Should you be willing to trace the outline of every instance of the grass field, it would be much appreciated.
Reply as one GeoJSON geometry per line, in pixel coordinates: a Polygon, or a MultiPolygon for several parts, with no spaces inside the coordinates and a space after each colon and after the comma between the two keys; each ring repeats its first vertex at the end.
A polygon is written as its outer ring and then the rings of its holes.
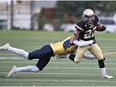
{"type": "MultiPolygon", "coordinates": [[[[109,74],[114,76],[114,79],[103,79],[102,80],[100,71],[98,67],[97,60],[88,60],[84,59],[78,64],[76,64],[72,62],[68,59],[61,59],[59,60],[55,58],[57,57],[52,58],[48,65],[44,68],[44,70],[38,73],[31,73],[27,72],[19,73],[13,77],[7,78],[6,77],[13,65],[20,66],[35,65],[37,61],[38,60],[26,60],[19,56],[10,52],[5,52],[7,51],[1,52],[0,53],[0,86],[24,86],[24,87],[27,86],[34,87],[33,85],[35,85],[35,87],[39,86],[39,87],[46,86],[52,87],[53,86],[90,86],[106,86],[104,87],[108,86],[108,87],[112,86],[116,86],[116,33],[96,33],[97,42],[98,44],[101,48],[105,57],[106,57],[105,63],[106,63],[107,70],[109,74]]],[[[0,31],[0,46],[5,44],[6,43],[10,43],[12,46],[23,49],[29,52],[40,48],[41,46],[54,42],[60,41],[73,34],[73,33],[56,32],[52,32],[32,31],[20,31],[16,30],[18,31],[0,31]]]]}

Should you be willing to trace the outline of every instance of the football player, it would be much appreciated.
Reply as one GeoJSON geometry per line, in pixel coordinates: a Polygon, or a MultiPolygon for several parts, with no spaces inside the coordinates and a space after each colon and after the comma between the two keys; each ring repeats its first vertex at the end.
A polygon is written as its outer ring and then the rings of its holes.
{"type": "MultiPolygon", "coordinates": [[[[95,30],[97,30],[97,25],[99,22],[99,18],[95,15],[93,10],[91,9],[85,9],[83,12],[82,18],[83,16],[82,20],[81,20],[75,25],[76,31],[75,31],[73,36],[71,37],[70,42],[67,46],[67,48],[71,46],[73,41],[76,40],[85,42],[91,40],[95,41],[94,42],[92,45],[84,46],[78,46],[76,53],[76,55],[71,55],[70,54],[69,59],[77,63],[79,63],[82,58],[84,53],[88,50],[98,59],[98,64],[101,71],[102,77],[103,78],[111,79],[114,77],[112,76],[107,75],[105,66],[104,61],[104,57],[100,48],[97,44],[96,42],[95,35],[95,30]]],[[[104,31],[106,28],[103,24],[100,30],[99,28],[99,31],[102,30],[100,31],[104,31]]]]}
{"type": "MultiPolygon", "coordinates": [[[[17,54],[25,58],[26,59],[32,60],[33,59],[39,59],[36,65],[35,66],[31,66],[19,67],[13,66],[13,67],[7,76],[8,77],[9,77],[19,72],[38,72],[42,70],[48,63],[51,57],[57,55],[65,55],[71,52],[71,53],[75,51],[77,47],[77,45],[82,46],[91,45],[93,42],[93,40],[86,42],[74,41],[75,44],[72,44],[68,49],[64,49],[66,48],[68,43],[69,43],[71,37],[69,37],[64,40],[60,42],[54,43],[49,44],[51,45],[44,45],[42,48],[29,53],[30,52],[27,52],[22,49],[20,49],[10,46],[9,43],[6,44],[0,47],[0,51],[9,51],[17,54]]],[[[84,57],[84,58],[88,58],[89,57],[85,57],[86,55],[84,57]]],[[[96,58],[94,57],[93,57],[94,59],[96,58]]]]}

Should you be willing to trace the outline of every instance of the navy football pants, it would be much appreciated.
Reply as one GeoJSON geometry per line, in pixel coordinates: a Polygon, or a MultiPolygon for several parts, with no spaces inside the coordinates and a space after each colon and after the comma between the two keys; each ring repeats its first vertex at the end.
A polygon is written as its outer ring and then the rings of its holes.
{"type": "Polygon", "coordinates": [[[39,69],[41,71],[48,63],[50,59],[53,55],[53,51],[50,45],[46,45],[41,48],[42,49],[36,50],[34,51],[29,53],[29,60],[35,59],[39,59],[36,65],[39,69]]]}

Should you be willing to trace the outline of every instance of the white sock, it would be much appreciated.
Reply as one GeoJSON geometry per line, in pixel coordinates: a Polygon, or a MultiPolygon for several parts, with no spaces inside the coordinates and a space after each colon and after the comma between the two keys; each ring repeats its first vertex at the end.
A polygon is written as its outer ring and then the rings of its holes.
{"type": "Polygon", "coordinates": [[[102,76],[106,75],[106,68],[100,68],[102,76]]]}
{"type": "Polygon", "coordinates": [[[19,72],[39,72],[40,71],[37,66],[27,66],[23,67],[17,67],[16,72],[16,73],[19,72]]]}
{"type": "Polygon", "coordinates": [[[29,54],[29,53],[25,51],[22,49],[20,49],[9,46],[7,50],[11,52],[15,53],[27,59],[29,54]]]}
{"type": "Polygon", "coordinates": [[[97,58],[93,55],[89,54],[85,53],[87,54],[84,54],[83,58],[92,60],[97,58]]]}

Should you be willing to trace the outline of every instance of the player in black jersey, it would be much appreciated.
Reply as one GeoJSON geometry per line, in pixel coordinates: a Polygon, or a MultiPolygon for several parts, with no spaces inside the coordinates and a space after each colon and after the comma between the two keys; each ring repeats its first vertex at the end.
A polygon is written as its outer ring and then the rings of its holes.
{"type": "MultiPolygon", "coordinates": [[[[107,78],[110,79],[114,77],[112,76],[107,75],[105,66],[104,61],[104,57],[100,48],[97,44],[96,42],[95,35],[95,31],[97,28],[97,23],[99,23],[99,18],[94,14],[93,10],[89,9],[85,9],[83,12],[83,19],[78,22],[75,27],[76,28],[76,32],[75,30],[73,37],[72,35],[69,45],[66,46],[69,47],[70,47],[73,41],[77,39],[77,40],[81,41],[85,41],[94,40],[94,43],[92,45],[84,46],[79,46],[77,49],[76,55],[70,55],[69,58],[70,59],[75,62],[78,63],[79,63],[83,56],[86,51],[89,50],[98,60],[98,64],[101,71],[102,76],[103,78],[107,78]]],[[[102,26],[102,30],[103,32],[106,28],[105,26],[102,26]]]]}

